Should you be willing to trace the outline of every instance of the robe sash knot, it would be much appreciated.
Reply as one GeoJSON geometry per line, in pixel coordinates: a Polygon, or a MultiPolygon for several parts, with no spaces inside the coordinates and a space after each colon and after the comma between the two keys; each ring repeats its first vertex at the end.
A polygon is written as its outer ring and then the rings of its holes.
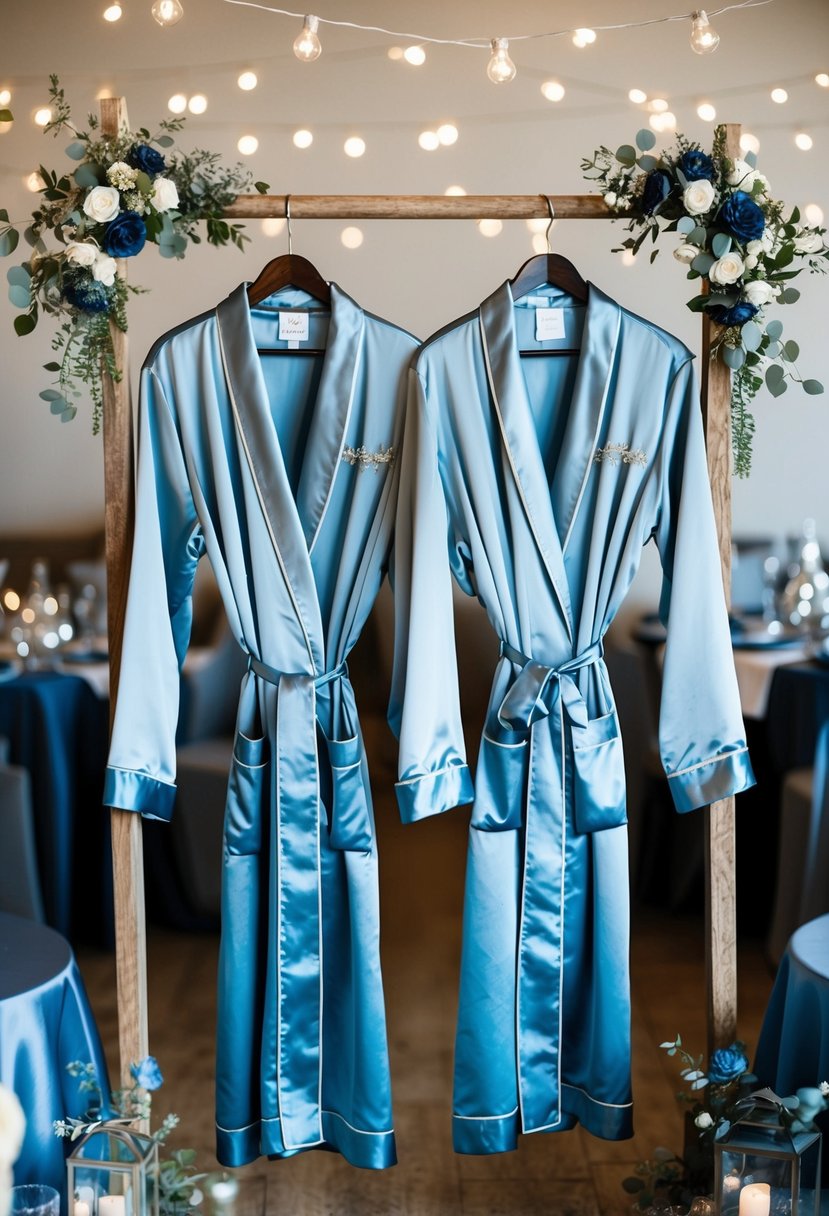
{"type": "Polygon", "coordinates": [[[363,775],[363,745],[357,726],[356,704],[346,662],[321,675],[282,673],[251,655],[248,661],[249,671],[276,688],[276,713],[271,733],[272,779],[276,784],[274,844],[277,856],[278,1024],[276,1045],[278,1096],[283,1139],[286,1150],[308,1147],[323,1140],[321,1100],[322,1056],[322,943],[320,850],[321,780],[330,780],[329,844],[336,848],[366,852],[372,849],[371,821],[363,775]],[[320,766],[317,727],[327,743],[328,765],[320,766]]]}

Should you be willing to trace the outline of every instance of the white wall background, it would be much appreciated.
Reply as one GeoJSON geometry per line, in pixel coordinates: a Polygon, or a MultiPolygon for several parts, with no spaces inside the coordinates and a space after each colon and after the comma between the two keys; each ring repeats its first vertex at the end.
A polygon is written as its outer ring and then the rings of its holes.
{"type": "MultiPolygon", "coordinates": [[[[687,22],[601,34],[592,49],[576,50],[568,38],[512,44],[519,75],[511,85],[496,87],[485,78],[486,53],[462,48],[431,48],[421,69],[388,60],[386,49],[401,39],[322,27],[323,55],[314,65],[299,64],[290,51],[299,22],[217,0],[186,0],[182,23],[164,31],[150,19],[150,0],[127,0],[126,16],[115,26],[102,21],[103,0],[73,6],[42,0],[5,7],[0,28],[0,87],[11,87],[16,121],[0,138],[0,206],[22,219],[33,204],[22,180],[40,161],[58,168],[67,139],[44,137],[31,121],[32,110],[45,102],[48,73],[58,72],[78,120],[95,106],[100,89],[127,96],[132,126],[155,126],[173,92],[204,92],[210,101],[206,114],[190,118],[180,142],[215,149],[235,162],[238,136],[253,132],[261,141],[250,167],[278,193],[442,192],[453,183],[471,192],[583,192],[579,160],[601,142],[613,147],[632,138],[648,116],[626,99],[631,86],[668,98],[682,132],[708,142],[712,130],[695,115],[697,102],[710,99],[722,120],[740,121],[761,140],[760,166],[772,181],[773,193],[791,203],[817,202],[829,218],[829,91],[814,84],[814,73],[829,70],[829,4],[824,0],[783,0],[713,19],[723,39],[716,54],[702,58],[689,51],[687,22]],[[417,146],[417,132],[449,119],[459,125],[456,145],[429,154],[417,146]],[[566,98],[554,106],[542,97],[539,84],[553,76],[566,86],[566,98]],[[348,134],[362,134],[368,145],[364,158],[350,161],[341,148],[348,134]],[[290,136],[299,125],[312,128],[316,139],[308,152],[294,149],[290,136]],[[235,78],[244,67],[257,71],[261,84],[251,94],[239,91],[235,78]],[[796,130],[810,131],[815,148],[804,154],[792,142],[796,130]],[[783,107],[769,100],[770,87],[787,86],[791,100],[783,107]]],[[[530,234],[523,222],[506,223],[499,237],[486,240],[472,222],[365,222],[363,246],[350,252],[339,241],[344,222],[296,222],[294,247],[369,308],[424,336],[474,306],[531,254],[530,234]]],[[[48,325],[22,340],[12,333],[13,310],[2,291],[0,301],[0,531],[69,533],[95,527],[102,518],[102,442],[92,436],[84,408],[70,425],[57,422],[37,395],[50,379],[40,366],[50,358],[48,325]]],[[[829,539],[829,397],[811,398],[791,389],[782,399],[759,396],[754,474],[735,486],[734,531],[783,535],[811,514],[829,539]]],[[[681,0],[572,0],[515,4],[326,0],[321,15],[443,36],[493,35],[655,17],[683,10],[681,0]]],[[[286,245],[251,222],[248,252],[191,247],[185,262],[166,262],[150,247],[129,267],[133,280],[152,290],[131,304],[130,333],[133,373],[156,336],[219,299],[286,245]]],[[[577,220],[556,225],[554,246],[618,301],[667,327],[698,350],[699,321],[683,307],[691,286],[670,253],[627,267],[609,250],[623,234],[620,226],[577,220]]],[[[801,346],[801,371],[829,383],[829,280],[801,277],[802,301],[780,314],[801,346]]]]}

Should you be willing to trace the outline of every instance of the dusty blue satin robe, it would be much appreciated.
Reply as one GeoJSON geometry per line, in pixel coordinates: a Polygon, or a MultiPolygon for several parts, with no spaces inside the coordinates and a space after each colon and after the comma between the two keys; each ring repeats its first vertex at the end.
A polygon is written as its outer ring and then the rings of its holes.
{"type": "Polygon", "coordinates": [[[409,334],[367,313],[332,283],[330,312],[303,293],[288,288],[249,311],[244,284],[215,308],[160,339],[147,359],[141,385],[135,533],[120,682],[106,785],[106,803],[165,821],[173,813],[179,672],[190,634],[192,585],[197,562],[205,552],[214,569],[231,629],[250,660],[242,683],[225,823],[217,1056],[217,1154],[221,1163],[235,1167],[263,1154],[286,1156],[315,1147],[335,1148],[354,1164],[379,1169],[395,1162],[379,947],[377,860],[367,767],[346,660],[378,592],[392,541],[397,479],[395,457],[405,398],[405,371],[417,344],[409,334]],[[258,356],[256,347],[283,348],[275,309],[309,310],[308,348],[325,348],[324,356],[258,356]]]}
{"type": "Polygon", "coordinates": [[[391,722],[399,732],[403,806],[431,768],[460,773],[463,760],[452,636],[449,570],[466,593],[478,596],[502,645],[479,753],[469,842],[455,1071],[453,1131],[456,1151],[482,1154],[515,1148],[519,1133],[566,1130],[578,1122],[598,1136],[615,1139],[632,1135],[628,966],[629,908],[624,768],[617,720],[601,642],[635,574],[644,544],[654,539],[665,571],[661,611],[668,630],[659,731],[662,762],[679,812],[701,806],[753,785],[733,664],[691,353],[671,335],[620,307],[591,284],[587,307],[550,287],[515,302],[506,283],[477,309],[425,342],[410,377],[395,544],[396,601],[408,607],[398,620],[391,722]],[[520,349],[581,348],[572,356],[520,357],[520,349]],[[539,309],[554,310],[552,340],[535,323],[539,309]]]}

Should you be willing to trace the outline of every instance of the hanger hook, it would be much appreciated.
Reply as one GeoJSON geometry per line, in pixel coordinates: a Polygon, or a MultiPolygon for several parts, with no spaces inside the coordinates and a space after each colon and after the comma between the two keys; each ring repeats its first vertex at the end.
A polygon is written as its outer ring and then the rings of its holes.
{"type": "Polygon", "coordinates": [[[545,196],[548,207],[550,219],[546,229],[545,236],[548,253],[552,253],[551,235],[551,231],[556,218],[555,213],[555,209],[551,196],[545,196]]]}
{"type": "Polygon", "coordinates": [[[292,232],[291,215],[290,202],[291,196],[287,193],[285,201],[285,216],[287,224],[288,250],[289,255],[292,254],[292,232]]]}

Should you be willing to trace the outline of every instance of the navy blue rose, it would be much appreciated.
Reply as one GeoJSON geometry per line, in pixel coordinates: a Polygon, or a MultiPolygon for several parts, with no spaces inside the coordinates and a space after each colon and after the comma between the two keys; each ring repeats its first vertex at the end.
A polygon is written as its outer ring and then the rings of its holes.
{"type": "Polygon", "coordinates": [[[150,145],[146,144],[135,144],[130,150],[127,158],[128,162],[133,168],[143,171],[152,177],[161,173],[165,170],[166,166],[163,155],[150,145]]]}
{"type": "Polygon", "coordinates": [[[102,283],[86,275],[64,281],[63,295],[69,304],[84,312],[91,313],[106,313],[110,311],[113,305],[111,291],[102,283]]]}
{"type": "Polygon", "coordinates": [[[137,1085],[146,1090],[151,1091],[158,1089],[163,1083],[163,1077],[155,1057],[149,1055],[139,1062],[131,1065],[130,1072],[137,1085]]]}
{"type": "Polygon", "coordinates": [[[737,190],[730,195],[723,204],[718,213],[718,220],[738,241],[745,242],[761,239],[765,226],[765,220],[762,210],[746,191],[737,190]]]}
{"type": "Polygon", "coordinates": [[[671,181],[668,175],[660,170],[654,170],[647,175],[644,186],[642,197],[643,214],[650,215],[667,199],[671,189],[671,181]]]}
{"type": "Polygon", "coordinates": [[[713,161],[709,155],[698,149],[690,149],[685,151],[678,162],[678,166],[688,182],[699,180],[715,181],[715,169],[713,161]]]}
{"type": "Polygon", "coordinates": [[[708,316],[720,325],[728,326],[741,325],[755,316],[758,312],[758,308],[746,301],[740,301],[732,306],[716,305],[711,306],[706,309],[708,316]]]}
{"type": "Polygon", "coordinates": [[[714,1051],[711,1057],[708,1070],[709,1082],[718,1085],[725,1085],[737,1079],[749,1070],[749,1062],[740,1044],[736,1043],[727,1048],[721,1048],[714,1051]]]}
{"type": "Polygon", "coordinates": [[[103,240],[103,247],[106,253],[115,258],[123,258],[133,256],[139,253],[144,246],[146,239],[146,226],[140,216],[135,211],[125,211],[115,218],[107,227],[103,240]]]}

